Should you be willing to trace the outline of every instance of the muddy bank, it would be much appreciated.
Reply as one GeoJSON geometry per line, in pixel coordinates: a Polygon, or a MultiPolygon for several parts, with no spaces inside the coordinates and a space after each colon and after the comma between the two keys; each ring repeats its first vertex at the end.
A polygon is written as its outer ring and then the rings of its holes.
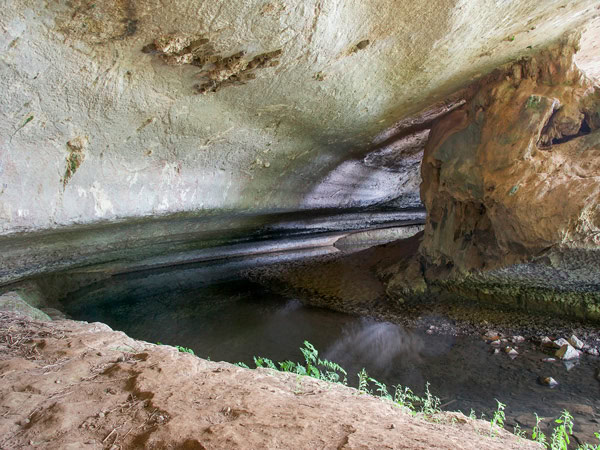
{"type": "Polygon", "coordinates": [[[0,421],[1,446],[7,448],[172,448],[200,449],[227,448],[468,448],[478,449],[537,448],[503,430],[496,438],[489,438],[489,423],[468,419],[459,414],[442,414],[438,423],[411,416],[398,408],[374,398],[358,394],[354,389],[267,370],[247,370],[224,363],[205,361],[167,346],[160,346],[134,340],[99,323],[90,324],[71,321],[40,322],[12,313],[0,313],[1,414],[0,421]]]}

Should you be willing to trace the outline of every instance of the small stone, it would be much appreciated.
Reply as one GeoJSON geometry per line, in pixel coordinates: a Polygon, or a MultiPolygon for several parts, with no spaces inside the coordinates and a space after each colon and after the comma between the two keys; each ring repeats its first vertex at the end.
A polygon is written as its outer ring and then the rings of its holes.
{"type": "Polygon", "coordinates": [[[583,349],[584,343],[580,340],[574,335],[573,335],[568,339],[568,343],[572,345],[575,348],[579,350],[583,349]]]}
{"type": "Polygon", "coordinates": [[[571,360],[576,359],[580,357],[580,352],[567,343],[567,344],[563,345],[556,353],[555,356],[560,359],[565,360],[571,360]]]}
{"type": "Polygon", "coordinates": [[[55,383],[57,384],[61,384],[61,381],[57,379],[56,381],[55,379],[55,383]]]}
{"type": "Polygon", "coordinates": [[[563,363],[567,371],[569,371],[579,364],[579,360],[578,359],[574,359],[572,360],[567,360],[563,361],[563,363]]]}
{"type": "Polygon", "coordinates": [[[269,168],[270,167],[270,163],[269,161],[265,161],[263,165],[265,168],[269,168]]]}
{"type": "Polygon", "coordinates": [[[24,421],[25,424],[28,424],[32,421],[28,418],[26,418],[24,421]]]}
{"type": "Polygon", "coordinates": [[[389,429],[395,429],[395,423],[394,425],[393,423],[389,425],[389,429]]]}
{"type": "Polygon", "coordinates": [[[499,339],[499,333],[493,330],[489,330],[484,336],[485,339],[487,340],[494,341],[499,339]]]}
{"type": "Polygon", "coordinates": [[[513,343],[517,344],[521,343],[525,341],[525,338],[523,336],[517,335],[515,336],[513,336],[511,340],[513,343]]]}
{"type": "Polygon", "coordinates": [[[98,413],[98,417],[100,418],[104,418],[105,417],[105,413],[101,411],[101,412],[98,413]]]}
{"type": "Polygon", "coordinates": [[[549,357],[547,358],[543,358],[542,361],[545,362],[555,362],[556,360],[556,358],[549,357]]]}
{"type": "Polygon", "coordinates": [[[495,340],[491,342],[490,345],[498,347],[502,344],[500,340],[495,340]]]}
{"type": "Polygon", "coordinates": [[[101,356],[99,357],[103,356],[103,353],[102,352],[97,352],[97,356],[101,356]]]}
{"type": "Polygon", "coordinates": [[[552,388],[556,387],[559,384],[554,378],[550,377],[539,377],[538,379],[540,383],[541,384],[549,387],[552,388]]]}
{"type": "Polygon", "coordinates": [[[553,347],[554,345],[553,341],[549,338],[550,337],[545,336],[543,337],[542,337],[540,342],[543,347],[553,347]]]}
{"type": "Polygon", "coordinates": [[[569,343],[566,339],[562,338],[559,339],[554,341],[553,344],[555,348],[561,348],[565,345],[569,344],[569,343]]]}
{"type": "Polygon", "coordinates": [[[498,348],[494,348],[492,352],[493,355],[496,355],[500,353],[500,349],[498,348]]]}
{"type": "Polygon", "coordinates": [[[592,356],[600,356],[600,353],[597,348],[591,347],[586,350],[586,353],[592,356]]]}

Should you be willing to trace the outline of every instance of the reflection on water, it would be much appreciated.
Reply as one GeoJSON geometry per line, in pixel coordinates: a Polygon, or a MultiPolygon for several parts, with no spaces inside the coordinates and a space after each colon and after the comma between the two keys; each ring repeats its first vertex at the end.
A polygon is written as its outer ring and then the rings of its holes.
{"type": "Polygon", "coordinates": [[[401,326],[390,323],[380,323],[364,319],[358,322],[349,324],[342,331],[342,336],[336,340],[325,352],[325,357],[330,360],[339,362],[346,365],[354,361],[359,361],[366,367],[383,375],[388,375],[396,361],[402,361],[407,364],[414,364],[421,361],[425,345],[422,338],[414,333],[405,331],[401,326]]]}
{"type": "MultiPolygon", "coordinates": [[[[519,356],[513,361],[505,354],[493,355],[488,345],[477,337],[461,337],[439,336],[327,310],[303,306],[299,301],[274,294],[255,284],[245,281],[214,282],[214,274],[203,278],[203,271],[180,270],[133,274],[85,288],[69,297],[65,302],[66,311],[78,320],[100,321],[135,338],[192,348],[198,356],[233,362],[242,361],[253,367],[253,356],[265,356],[277,361],[289,360],[302,361],[299,349],[307,339],[321,351],[321,356],[339,363],[347,370],[350,384],[357,385],[356,373],[364,367],[371,376],[390,385],[403,384],[422,394],[428,381],[431,385],[431,391],[449,404],[448,409],[461,410],[467,414],[471,409],[490,417],[496,405],[496,399],[508,405],[506,412],[509,422],[519,415],[535,411],[541,416],[554,417],[570,405],[583,405],[597,413],[600,403],[600,384],[593,378],[597,360],[585,358],[568,372],[562,364],[540,362],[545,355],[532,346],[519,346],[519,356]],[[561,384],[552,390],[535,382],[540,375],[554,377],[561,384]]],[[[600,428],[593,414],[580,415],[575,418],[595,431],[600,428]]]]}

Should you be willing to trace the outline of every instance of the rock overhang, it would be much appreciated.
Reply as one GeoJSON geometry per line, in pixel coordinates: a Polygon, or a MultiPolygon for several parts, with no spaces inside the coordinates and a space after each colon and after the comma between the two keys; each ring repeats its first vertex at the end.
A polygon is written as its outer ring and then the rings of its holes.
{"type": "MultiPolygon", "coordinates": [[[[300,210],[318,215],[365,207],[394,209],[419,206],[419,147],[428,132],[428,108],[503,63],[533,53],[599,13],[593,1],[543,3],[527,0],[510,3],[461,1],[401,3],[384,0],[367,4],[345,1],[316,1],[294,5],[276,1],[193,2],[80,1],[46,7],[24,0],[0,13],[2,28],[0,78],[5,94],[1,112],[0,132],[5,139],[0,157],[0,228],[5,244],[34,232],[83,233],[64,247],[63,252],[114,251],[116,237],[130,243],[117,251],[126,251],[148,238],[166,237],[165,246],[180,236],[185,251],[188,247],[178,222],[179,217],[214,218],[234,235],[259,232],[267,218],[300,210]],[[128,228],[108,241],[86,234],[87,226],[128,228]],[[229,84],[199,95],[194,85],[223,79],[229,84]],[[188,64],[191,55],[205,58],[206,66],[188,64]],[[155,226],[137,226],[157,216],[163,217],[155,226]],[[165,62],[166,56],[184,59],[174,64],[165,62]],[[247,68],[265,61],[280,63],[247,68]],[[182,38],[179,48],[169,40],[182,38]]],[[[147,251],[138,249],[131,258],[145,257],[147,251]]],[[[452,109],[452,101],[440,108],[452,109]]]]}
{"type": "Polygon", "coordinates": [[[4,27],[2,78],[5,91],[2,134],[7,138],[2,157],[2,232],[51,228],[61,225],[216,208],[244,210],[294,209],[312,207],[310,193],[339,164],[365,153],[377,135],[398,120],[450,94],[472,78],[549,42],[596,13],[594,2],[514,2],[508,7],[493,1],[404,4],[382,0],[367,4],[343,1],[316,1],[293,6],[279,2],[170,2],[89,2],[84,0],[41,8],[34,2],[23,1],[1,13],[4,27]],[[254,79],[203,95],[193,95],[200,68],[189,64],[169,65],[154,54],[142,53],[144,47],[172,34],[208,40],[215,53],[225,57],[244,52],[250,62],[255,56],[278,50],[279,65],[258,70],[254,79]],[[69,142],[78,144],[76,157],[69,142]]]}

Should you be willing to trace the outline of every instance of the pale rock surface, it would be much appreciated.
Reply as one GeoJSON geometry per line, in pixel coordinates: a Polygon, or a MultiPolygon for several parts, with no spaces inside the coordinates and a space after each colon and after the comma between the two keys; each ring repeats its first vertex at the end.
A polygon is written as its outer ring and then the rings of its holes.
{"type": "MultiPolygon", "coordinates": [[[[288,211],[392,205],[396,207],[420,207],[418,188],[422,146],[429,133],[429,108],[504,63],[533,54],[598,14],[595,0],[520,0],[507,5],[497,0],[418,2],[331,0],[312,0],[295,5],[277,0],[194,1],[136,0],[117,2],[106,0],[39,3],[33,0],[19,0],[0,10],[0,86],[4,94],[0,115],[0,234],[6,235],[0,245],[8,259],[0,271],[0,283],[37,273],[118,261],[128,262],[197,246],[215,245],[213,229],[230,232],[221,241],[235,238],[232,234],[252,233],[275,218],[264,215],[288,211]],[[58,229],[62,234],[26,236],[14,233],[58,229]],[[31,242],[37,247],[34,255],[24,250],[31,242]],[[163,244],[153,249],[147,242],[153,239],[163,244]],[[149,217],[166,216],[164,221],[149,222],[149,217]],[[23,260],[27,269],[11,270],[23,260]]],[[[453,101],[433,110],[450,110],[461,102],[453,101]]]]}
{"type": "Polygon", "coordinates": [[[568,344],[564,344],[560,349],[556,351],[555,356],[560,359],[567,361],[578,359],[580,356],[580,352],[568,344]]]}
{"type": "Polygon", "coordinates": [[[573,335],[568,339],[568,343],[574,347],[574,348],[579,350],[583,349],[584,345],[585,345],[584,342],[577,338],[577,336],[573,335]]]}

